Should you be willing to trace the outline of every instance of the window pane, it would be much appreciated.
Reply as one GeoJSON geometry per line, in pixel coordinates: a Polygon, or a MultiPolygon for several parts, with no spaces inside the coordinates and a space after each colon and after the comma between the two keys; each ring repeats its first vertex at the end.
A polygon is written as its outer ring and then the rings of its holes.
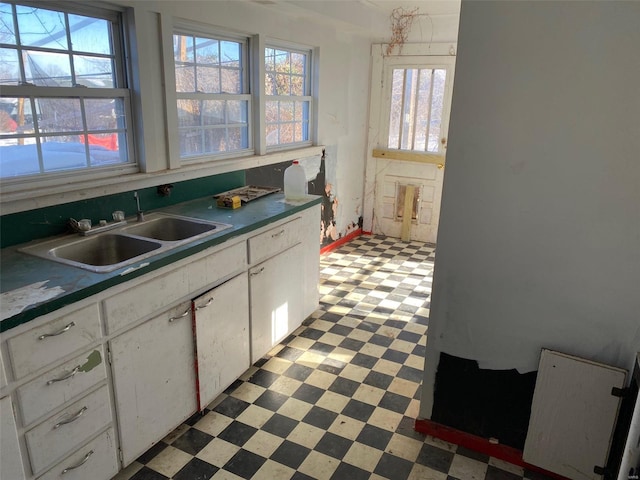
{"type": "Polygon", "coordinates": [[[278,112],[279,102],[275,101],[266,101],[265,104],[265,117],[267,124],[277,122],[279,117],[278,112]]]}
{"type": "Polygon", "coordinates": [[[220,60],[219,57],[219,43],[216,39],[196,38],[195,41],[196,48],[195,55],[195,62],[201,65],[207,64],[212,65],[219,65],[220,60]]]}
{"type": "Polygon", "coordinates": [[[114,73],[111,59],[107,58],[94,57],[90,56],[74,56],[74,65],[76,76],[76,83],[88,87],[109,88],[113,88],[115,85],[114,73]]]}
{"type": "Polygon", "coordinates": [[[15,46],[16,42],[14,26],[12,8],[10,4],[0,3],[0,43],[11,44],[15,46]]]}
{"type": "Polygon", "coordinates": [[[208,129],[204,131],[205,151],[207,153],[217,153],[227,151],[226,133],[225,129],[221,128],[217,128],[213,129],[208,129]]]}
{"type": "Polygon", "coordinates": [[[225,125],[225,114],[224,110],[225,106],[225,102],[222,100],[208,100],[203,102],[203,114],[202,125],[225,125]]]}
{"type": "Polygon", "coordinates": [[[432,76],[432,70],[423,68],[420,72],[420,77],[418,91],[418,96],[416,122],[416,133],[415,137],[414,150],[426,151],[426,142],[429,129],[430,115],[431,115],[430,106],[431,98],[432,76]]]}
{"type": "Polygon", "coordinates": [[[238,94],[242,93],[242,84],[241,80],[240,71],[236,69],[222,68],[221,71],[221,93],[227,93],[238,94]]]}
{"type": "Polygon", "coordinates": [[[180,35],[174,34],[173,38],[174,56],[174,60],[176,63],[176,65],[183,62],[194,62],[194,40],[192,36],[180,35]]]}
{"type": "Polygon", "coordinates": [[[197,155],[202,153],[202,131],[199,129],[180,129],[180,148],[181,156],[197,155]]]}
{"type": "Polygon", "coordinates": [[[228,123],[233,124],[241,123],[246,124],[248,117],[248,101],[227,101],[227,109],[228,123]]]}
{"type": "Polygon", "coordinates": [[[276,95],[290,95],[291,91],[290,76],[283,74],[276,74],[276,81],[277,84],[276,89],[276,95]]]}
{"type": "Polygon", "coordinates": [[[110,30],[108,22],[102,19],[71,14],[69,16],[70,33],[73,51],[78,51],[102,54],[108,55],[112,53],[110,30]]]}
{"type": "Polygon", "coordinates": [[[306,55],[299,53],[291,53],[291,73],[304,76],[306,73],[306,55]]]}
{"type": "Polygon", "coordinates": [[[400,69],[394,69],[392,76],[391,105],[390,103],[390,122],[388,143],[388,147],[396,149],[399,148],[400,122],[402,114],[402,96],[404,84],[404,70],[400,69]]]}
{"type": "Polygon", "coordinates": [[[56,49],[68,50],[65,15],[61,12],[57,12],[49,10],[18,5],[16,7],[20,39],[22,46],[32,46],[56,49]]]}
{"type": "Polygon", "coordinates": [[[218,67],[208,67],[198,65],[196,71],[197,75],[196,82],[196,87],[194,91],[206,93],[220,93],[220,79],[218,67]]]}
{"type": "Polygon", "coordinates": [[[54,137],[44,137],[42,140],[42,152],[44,171],[49,172],[64,170],[84,168],[88,166],[86,151],[85,146],[79,142],[77,136],[56,136],[54,137]]]}
{"type": "Polygon", "coordinates": [[[278,133],[278,127],[275,125],[267,125],[266,128],[266,142],[267,146],[271,146],[280,144],[278,133]]]}
{"type": "Polygon", "coordinates": [[[435,152],[439,151],[440,147],[441,128],[444,98],[444,94],[446,75],[446,70],[442,69],[435,69],[433,76],[433,92],[431,108],[431,121],[428,147],[428,151],[435,152]]]}
{"type": "Polygon", "coordinates": [[[87,129],[92,131],[124,129],[125,126],[124,107],[122,99],[106,99],[87,99],[84,101],[85,105],[85,111],[87,119],[87,129]]]}
{"type": "Polygon", "coordinates": [[[301,96],[305,95],[304,80],[303,76],[301,77],[295,76],[291,78],[291,95],[300,96],[301,96]]]}
{"type": "Polygon", "coordinates": [[[231,67],[240,68],[241,62],[241,46],[238,42],[223,41],[220,42],[221,52],[221,63],[227,67],[231,67]]]}
{"type": "Polygon", "coordinates": [[[176,92],[195,92],[195,66],[176,66],[176,92]]]}
{"type": "Polygon", "coordinates": [[[179,127],[197,126],[201,124],[200,115],[200,106],[201,102],[196,100],[177,100],[178,121],[179,127]]]}
{"type": "Polygon", "coordinates": [[[33,117],[30,98],[4,98],[0,99],[0,115],[2,115],[2,129],[0,133],[4,135],[15,134],[25,134],[34,133],[33,117]]]}
{"type": "Polygon", "coordinates": [[[69,55],[47,52],[23,51],[24,56],[26,81],[41,86],[72,86],[69,55]]]}
{"type": "Polygon", "coordinates": [[[248,148],[248,127],[232,127],[228,129],[228,146],[230,151],[244,149],[248,148]]]}
{"type": "Polygon", "coordinates": [[[80,106],[80,100],[76,98],[40,98],[36,100],[36,106],[38,114],[38,129],[40,133],[69,132],[83,132],[83,124],[80,106]]]}
{"type": "Polygon", "coordinates": [[[38,174],[41,172],[37,147],[34,138],[27,138],[1,140],[0,144],[0,178],[9,178],[18,176],[38,174]]]}
{"type": "Polygon", "coordinates": [[[20,83],[20,74],[17,51],[10,49],[0,48],[0,84],[9,85],[14,85],[20,83]]]}

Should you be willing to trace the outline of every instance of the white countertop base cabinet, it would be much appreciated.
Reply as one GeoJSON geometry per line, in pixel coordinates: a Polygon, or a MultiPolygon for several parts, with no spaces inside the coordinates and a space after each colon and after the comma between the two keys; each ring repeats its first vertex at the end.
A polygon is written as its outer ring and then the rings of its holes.
{"type": "Polygon", "coordinates": [[[184,303],[116,337],[110,342],[115,399],[123,464],[128,465],[197,410],[194,363],[193,335],[190,315],[182,316],[183,312],[190,310],[190,303],[184,303]]]}
{"type": "Polygon", "coordinates": [[[199,404],[200,411],[210,403],[250,367],[249,333],[248,276],[243,273],[197,298],[193,302],[195,321],[197,365],[199,404]]]}

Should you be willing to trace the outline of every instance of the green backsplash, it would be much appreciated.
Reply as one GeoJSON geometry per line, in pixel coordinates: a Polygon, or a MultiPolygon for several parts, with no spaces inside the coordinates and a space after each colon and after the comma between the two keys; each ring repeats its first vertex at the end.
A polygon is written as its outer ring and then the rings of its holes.
{"type": "MultiPolygon", "coordinates": [[[[37,239],[68,232],[68,218],[90,218],[95,225],[102,219],[111,220],[113,211],[122,209],[127,217],[136,214],[136,202],[132,191],[116,194],[1,216],[0,222],[0,247],[6,247],[37,239]]],[[[156,187],[138,189],[141,209],[146,212],[202,197],[215,194],[245,185],[245,171],[233,172],[174,183],[170,196],[163,197],[158,194],[156,187]]]]}

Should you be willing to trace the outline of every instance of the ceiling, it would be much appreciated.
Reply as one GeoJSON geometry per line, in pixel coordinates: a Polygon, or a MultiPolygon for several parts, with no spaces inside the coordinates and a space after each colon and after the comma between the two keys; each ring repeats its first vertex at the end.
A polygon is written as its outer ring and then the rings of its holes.
{"type": "Polygon", "coordinates": [[[394,9],[401,8],[408,12],[412,11],[417,8],[416,13],[429,17],[459,15],[460,9],[460,0],[410,0],[406,1],[390,0],[243,0],[278,12],[287,15],[319,22],[329,22],[345,31],[352,33],[357,33],[373,37],[388,35],[391,15],[394,9]]]}

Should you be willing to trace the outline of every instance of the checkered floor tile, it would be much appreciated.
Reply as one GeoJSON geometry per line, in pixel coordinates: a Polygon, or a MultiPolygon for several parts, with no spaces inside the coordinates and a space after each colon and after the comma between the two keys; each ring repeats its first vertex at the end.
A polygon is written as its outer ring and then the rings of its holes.
{"type": "Polygon", "coordinates": [[[416,432],[412,427],[418,411],[429,311],[435,245],[373,236],[362,236],[321,257],[320,307],[295,333],[253,366],[206,409],[203,415],[198,413],[153,447],[117,476],[116,480],[155,480],[171,478],[176,480],[237,479],[275,480],[357,480],[364,479],[417,480],[499,480],[538,479],[542,478],[523,469],[416,432]]]}

